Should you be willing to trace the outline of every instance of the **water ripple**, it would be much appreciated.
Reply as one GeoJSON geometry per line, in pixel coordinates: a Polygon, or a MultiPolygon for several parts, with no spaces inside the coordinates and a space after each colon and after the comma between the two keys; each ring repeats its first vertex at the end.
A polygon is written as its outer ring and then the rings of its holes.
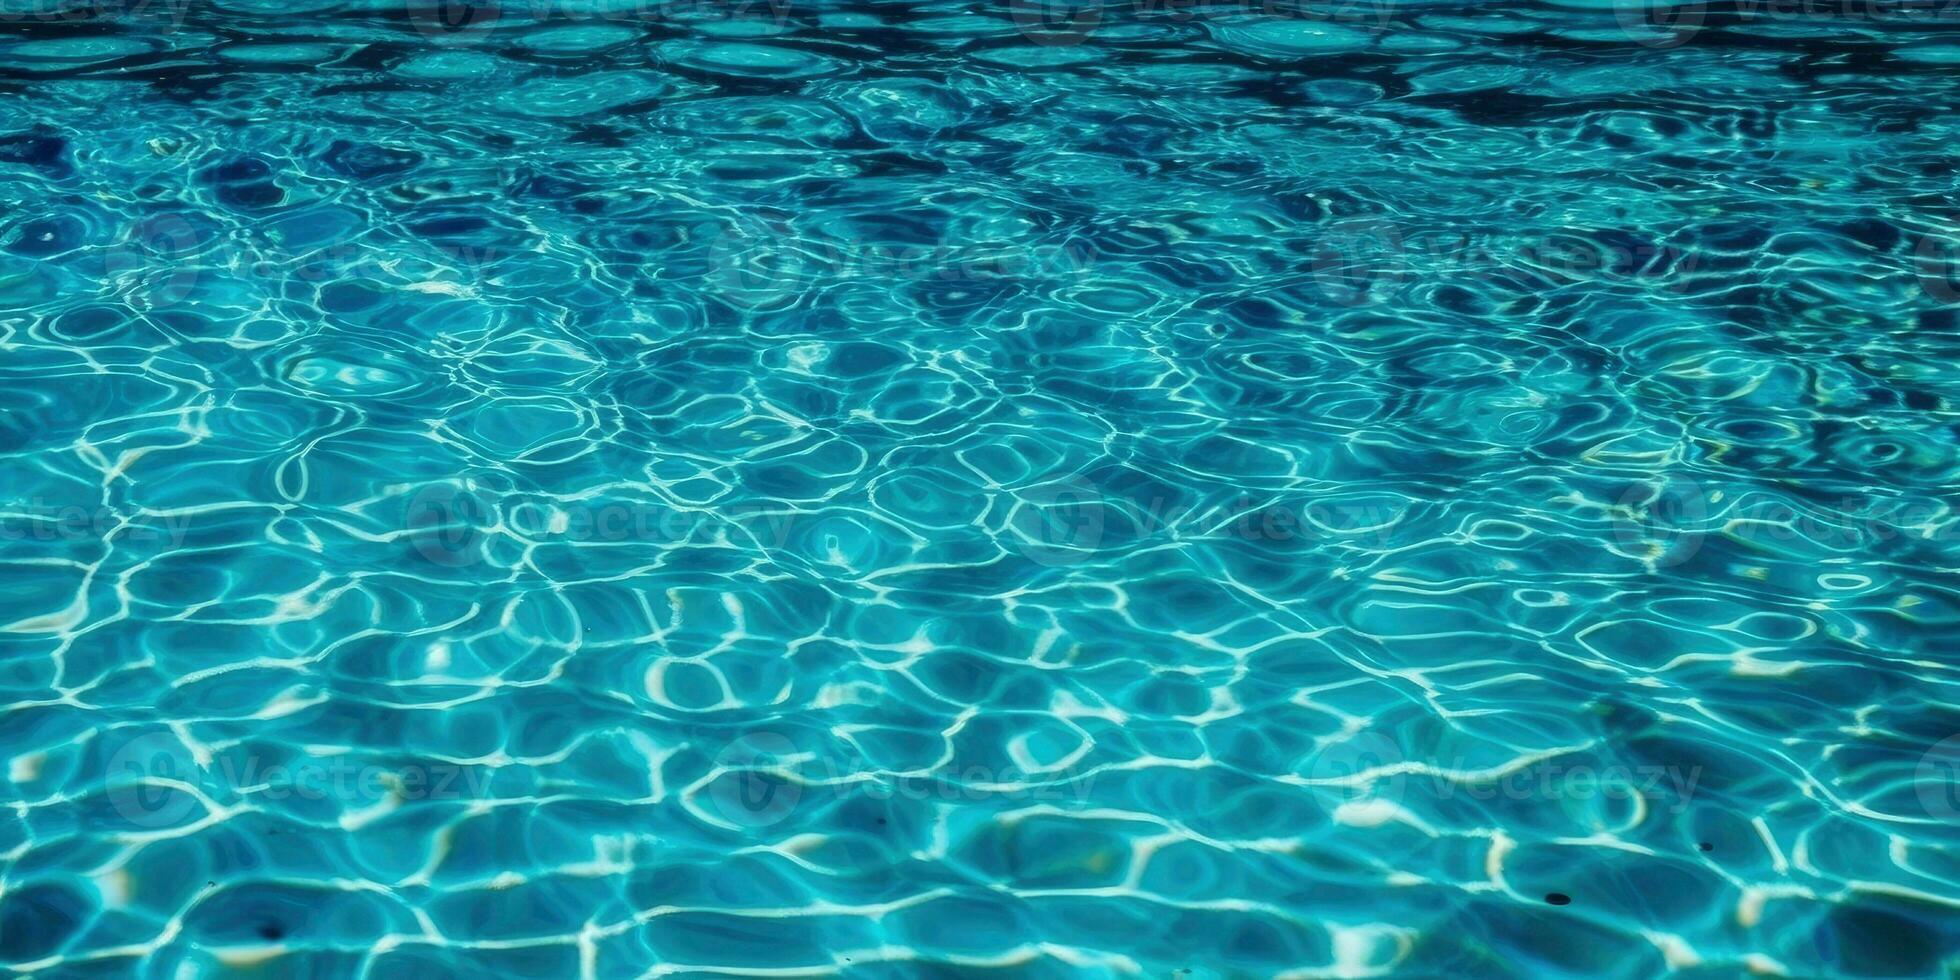
{"type": "Polygon", "coordinates": [[[1955,713],[1957,409],[1950,15],[1929,8],[1510,0],[1469,13],[1440,5],[494,4],[360,2],[40,5],[0,7],[0,530],[1,966],[56,976],[1009,976],[1278,977],[1730,974],[1944,976],[1960,962],[1960,713],[1955,713]]]}

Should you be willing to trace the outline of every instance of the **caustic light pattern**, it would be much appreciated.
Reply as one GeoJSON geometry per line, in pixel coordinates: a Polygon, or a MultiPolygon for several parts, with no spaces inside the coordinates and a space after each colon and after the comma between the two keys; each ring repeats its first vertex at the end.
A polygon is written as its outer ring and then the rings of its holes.
{"type": "Polygon", "coordinates": [[[1553,2],[1304,5],[516,2],[4,2],[0,13],[0,958],[10,971],[61,977],[845,977],[1946,976],[1960,952],[1960,715],[1956,702],[1960,362],[1955,23],[1935,7],[1553,2]]]}

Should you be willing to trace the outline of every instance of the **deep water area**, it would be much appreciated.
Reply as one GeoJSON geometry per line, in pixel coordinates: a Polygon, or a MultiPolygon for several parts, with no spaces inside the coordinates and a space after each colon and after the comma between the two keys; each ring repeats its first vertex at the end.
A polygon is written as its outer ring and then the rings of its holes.
{"type": "Polygon", "coordinates": [[[67,978],[1139,977],[1154,980],[1338,977],[1954,976],[1960,961],[1960,10],[1917,3],[1353,0],[1339,4],[545,0],[0,0],[0,824],[0,973],[67,978]]]}

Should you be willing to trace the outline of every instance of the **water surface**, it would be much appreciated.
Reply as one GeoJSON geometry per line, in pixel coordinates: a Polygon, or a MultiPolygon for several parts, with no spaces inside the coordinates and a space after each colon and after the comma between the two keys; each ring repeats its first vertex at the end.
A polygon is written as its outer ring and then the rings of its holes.
{"type": "Polygon", "coordinates": [[[916,4],[426,6],[322,0],[51,7],[7,0],[0,23],[0,426],[0,964],[57,977],[814,976],[894,977],[1946,976],[1960,947],[1955,485],[1960,485],[1953,23],[1933,9],[1418,3],[1299,8],[916,4]]]}

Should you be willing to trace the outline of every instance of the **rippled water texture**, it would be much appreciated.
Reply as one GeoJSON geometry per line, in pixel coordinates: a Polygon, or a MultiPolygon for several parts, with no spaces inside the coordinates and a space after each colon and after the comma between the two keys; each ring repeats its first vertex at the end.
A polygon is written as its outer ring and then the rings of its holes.
{"type": "Polygon", "coordinates": [[[1960,660],[1956,120],[1960,15],[1911,6],[1652,8],[1600,0],[1302,8],[914,4],[401,6],[397,0],[189,0],[108,7],[5,0],[0,25],[0,835],[0,964],[59,977],[976,977],[1945,976],[1960,963],[1960,660]]]}

